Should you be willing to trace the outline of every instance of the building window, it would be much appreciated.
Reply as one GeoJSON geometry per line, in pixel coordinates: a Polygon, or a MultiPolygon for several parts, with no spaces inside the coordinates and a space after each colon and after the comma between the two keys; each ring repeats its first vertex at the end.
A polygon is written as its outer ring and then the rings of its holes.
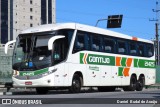
{"type": "Polygon", "coordinates": [[[33,24],[30,24],[30,27],[33,27],[33,24]]]}
{"type": "Polygon", "coordinates": [[[30,12],[34,11],[33,10],[33,8],[30,8],[30,12]]]}
{"type": "Polygon", "coordinates": [[[52,0],[48,0],[48,23],[51,24],[52,22],[52,0]]]}
{"type": "Polygon", "coordinates": [[[31,21],[33,18],[33,16],[30,16],[31,21]]]}
{"type": "Polygon", "coordinates": [[[34,1],[30,0],[30,4],[33,4],[33,2],[34,1]]]}
{"type": "MultiPolygon", "coordinates": [[[[0,16],[1,18],[1,22],[2,20],[1,26],[2,26],[0,34],[2,34],[1,37],[0,41],[3,45],[4,44],[8,41],[9,38],[7,37],[9,36],[8,33],[9,32],[8,27],[9,27],[7,23],[9,21],[8,18],[9,17],[8,13],[9,11],[8,10],[9,6],[7,5],[2,5],[4,6],[0,6],[1,10],[0,8],[1,11],[0,12],[4,13],[4,15],[2,16],[0,16]]],[[[8,0],[1,0],[1,2],[0,0],[1,4],[8,4],[8,0]]]]}
{"type": "Polygon", "coordinates": [[[41,24],[47,24],[47,12],[46,9],[47,11],[46,7],[47,9],[46,4],[47,4],[46,0],[41,0],[41,7],[42,5],[41,10],[41,24]]]}

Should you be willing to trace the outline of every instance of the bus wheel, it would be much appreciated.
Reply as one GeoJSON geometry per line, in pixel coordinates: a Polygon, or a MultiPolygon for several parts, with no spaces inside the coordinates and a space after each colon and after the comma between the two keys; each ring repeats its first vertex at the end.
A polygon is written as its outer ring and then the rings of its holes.
{"type": "Polygon", "coordinates": [[[71,93],[79,93],[81,90],[81,83],[82,85],[81,81],[81,77],[79,75],[75,74],[73,77],[72,84],[69,90],[71,93]]]}
{"type": "Polygon", "coordinates": [[[47,94],[49,90],[47,87],[37,87],[36,90],[37,94],[47,94]]]}
{"type": "Polygon", "coordinates": [[[141,76],[137,82],[136,87],[136,91],[142,91],[145,84],[145,78],[141,76]]]}
{"type": "Polygon", "coordinates": [[[133,75],[132,74],[130,81],[130,85],[122,88],[124,89],[122,90],[127,91],[135,91],[136,89],[137,80],[135,76],[133,75]]]}
{"type": "Polygon", "coordinates": [[[115,91],[116,87],[112,86],[110,87],[98,87],[98,91],[103,92],[108,92],[115,91]]]}

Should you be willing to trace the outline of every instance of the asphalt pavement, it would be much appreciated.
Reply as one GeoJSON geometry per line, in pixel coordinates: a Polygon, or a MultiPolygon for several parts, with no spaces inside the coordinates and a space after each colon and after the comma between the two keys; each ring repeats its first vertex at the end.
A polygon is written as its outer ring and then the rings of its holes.
{"type": "MultiPolygon", "coordinates": [[[[118,89],[114,92],[99,92],[96,90],[82,90],[82,92],[76,94],[70,93],[66,90],[62,91],[50,91],[48,94],[44,95],[37,95],[34,89],[16,89],[12,94],[4,95],[0,95],[0,100],[5,99],[4,101],[11,99],[11,103],[13,104],[6,104],[0,105],[0,107],[45,107],[160,107],[160,105],[157,104],[155,104],[160,102],[160,89],[144,89],[143,91],[139,92],[133,91],[135,92],[126,92],[122,91],[124,90],[118,89]],[[36,102],[33,102],[33,101],[37,101],[37,103],[38,105],[35,105],[31,104],[31,101],[32,101],[32,103],[36,103],[36,102]],[[24,103],[28,104],[29,102],[29,105],[21,105],[19,104],[24,103]],[[147,100],[149,102],[146,104],[147,100]],[[47,102],[48,102],[48,104],[44,104],[47,102]],[[38,101],[43,100],[40,102],[38,102],[38,101]],[[141,103],[145,102],[144,103],[144,104],[141,103]]],[[[7,102],[2,102],[5,103],[7,102]]]]}

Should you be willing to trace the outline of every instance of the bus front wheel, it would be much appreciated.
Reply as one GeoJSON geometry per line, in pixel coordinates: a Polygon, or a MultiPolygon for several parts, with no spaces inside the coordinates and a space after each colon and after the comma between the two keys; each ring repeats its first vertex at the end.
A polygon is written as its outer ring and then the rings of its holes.
{"type": "Polygon", "coordinates": [[[81,81],[81,77],[77,74],[76,73],[73,77],[72,82],[72,84],[70,88],[69,89],[70,92],[73,93],[79,93],[81,90],[81,85],[82,85],[81,81]]]}

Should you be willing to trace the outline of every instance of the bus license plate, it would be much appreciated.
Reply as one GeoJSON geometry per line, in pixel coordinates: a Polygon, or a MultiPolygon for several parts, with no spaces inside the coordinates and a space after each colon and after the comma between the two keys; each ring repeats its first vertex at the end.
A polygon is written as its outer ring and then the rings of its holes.
{"type": "Polygon", "coordinates": [[[26,82],[25,81],[25,85],[32,85],[32,82],[30,81],[26,82]]]}

